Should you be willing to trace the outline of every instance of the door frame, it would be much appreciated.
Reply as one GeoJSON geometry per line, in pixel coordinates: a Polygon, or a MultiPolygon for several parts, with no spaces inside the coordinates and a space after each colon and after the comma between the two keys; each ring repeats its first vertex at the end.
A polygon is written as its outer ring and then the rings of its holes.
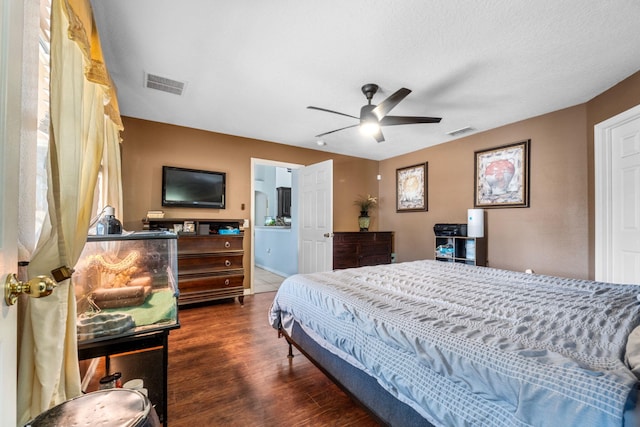
{"type": "MultiPolygon", "coordinates": [[[[28,133],[26,116],[34,112],[32,94],[37,92],[37,48],[34,67],[30,47],[37,46],[39,30],[39,4],[32,0],[26,1],[0,0],[0,281],[3,291],[7,274],[18,273],[18,213],[20,201],[15,177],[19,177],[20,183],[24,185],[22,168],[25,148],[35,146],[35,136],[32,140],[28,133]]],[[[7,306],[3,296],[0,305],[0,395],[0,412],[6,425],[16,425],[18,420],[17,407],[17,380],[18,310],[17,306],[7,306]]],[[[28,192],[29,188],[22,187],[21,191],[28,192]]],[[[34,120],[33,127],[37,126],[34,120]]]]}
{"type": "Polygon", "coordinates": [[[612,184],[612,130],[626,123],[640,118],[640,104],[594,126],[594,139],[595,215],[595,280],[610,282],[613,276],[613,260],[611,256],[613,251],[612,206],[613,189],[612,184]]]}
{"type": "MultiPolygon", "coordinates": [[[[304,165],[286,162],[257,158],[251,157],[251,174],[250,178],[251,186],[250,192],[251,196],[250,207],[250,219],[249,221],[251,233],[250,269],[250,286],[249,293],[254,295],[255,265],[255,250],[256,244],[255,221],[255,169],[257,165],[280,167],[294,169],[299,169],[304,167],[304,165]]],[[[298,234],[299,232],[296,228],[295,232],[298,234]]],[[[291,186],[295,185],[293,182],[291,186]]]]}

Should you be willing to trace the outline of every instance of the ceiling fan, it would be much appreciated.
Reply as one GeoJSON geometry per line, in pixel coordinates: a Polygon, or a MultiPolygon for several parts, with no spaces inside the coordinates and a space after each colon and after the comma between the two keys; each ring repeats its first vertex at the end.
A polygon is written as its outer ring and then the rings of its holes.
{"type": "Polygon", "coordinates": [[[319,107],[309,106],[307,108],[350,117],[359,120],[359,123],[316,135],[316,137],[319,137],[346,129],[360,126],[363,132],[372,136],[379,142],[385,141],[381,128],[383,126],[387,126],[426,123],[439,123],[442,118],[430,117],[404,116],[388,116],[387,114],[412,91],[405,88],[401,88],[377,105],[371,104],[371,100],[379,88],[376,84],[371,83],[363,85],[361,89],[367,100],[368,104],[361,107],[360,117],[355,116],[319,107]]]}

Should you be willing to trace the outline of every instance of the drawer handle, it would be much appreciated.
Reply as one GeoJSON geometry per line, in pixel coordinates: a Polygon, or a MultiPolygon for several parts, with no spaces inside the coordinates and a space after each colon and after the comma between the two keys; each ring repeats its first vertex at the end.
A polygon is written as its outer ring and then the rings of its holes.
{"type": "Polygon", "coordinates": [[[230,260],[225,260],[225,265],[226,267],[230,267],[232,263],[231,262],[230,260]]]}
{"type": "Polygon", "coordinates": [[[225,241],[225,245],[224,243],[225,248],[229,248],[231,247],[231,243],[229,241],[225,241]]]}
{"type": "Polygon", "coordinates": [[[230,279],[225,279],[225,280],[224,284],[228,286],[230,283],[230,279]]]}

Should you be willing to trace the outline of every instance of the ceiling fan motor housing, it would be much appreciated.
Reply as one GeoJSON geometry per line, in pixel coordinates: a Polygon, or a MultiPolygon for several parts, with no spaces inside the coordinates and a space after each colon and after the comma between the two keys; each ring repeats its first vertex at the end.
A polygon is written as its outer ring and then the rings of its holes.
{"type": "Polygon", "coordinates": [[[363,85],[361,89],[366,98],[369,102],[370,105],[371,101],[371,100],[376,93],[380,87],[376,84],[369,83],[371,84],[367,84],[363,85]]]}
{"type": "Polygon", "coordinates": [[[360,116],[360,123],[362,124],[367,122],[371,122],[378,123],[378,119],[377,116],[371,111],[377,106],[375,105],[369,104],[361,107],[360,116]]]}

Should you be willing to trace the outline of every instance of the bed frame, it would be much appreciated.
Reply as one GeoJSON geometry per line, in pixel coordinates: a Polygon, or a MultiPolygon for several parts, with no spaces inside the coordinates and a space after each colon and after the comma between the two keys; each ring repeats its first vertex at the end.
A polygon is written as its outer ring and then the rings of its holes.
{"type": "Polygon", "coordinates": [[[305,333],[298,323],[294,323],[291,335],[287,334],[282,328],[278,330],[278,336],[285,338],[289,346],[288,358],[293,358],[292,346],[294,346],[352,399],[360,405],[381,425],[394,426],[415,426],[434,427],[410,406],[400,401],[378,384],[376,379],[335,355],[318,344],[305,333]]]}

